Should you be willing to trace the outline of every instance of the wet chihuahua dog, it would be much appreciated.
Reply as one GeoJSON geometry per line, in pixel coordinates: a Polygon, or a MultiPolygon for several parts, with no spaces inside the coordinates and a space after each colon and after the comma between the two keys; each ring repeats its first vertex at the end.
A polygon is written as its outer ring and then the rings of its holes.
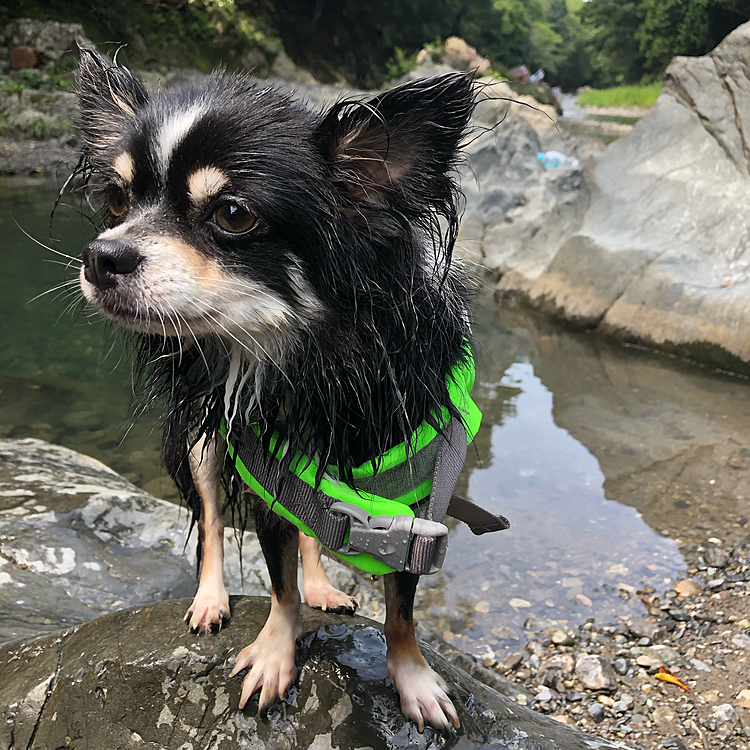
{"type": "MultiPolygon", "coordinates": [[[[252,422],[267,443],[276,431],[285,437],[289,455],[314,456],[346,483],[356,466],[377,460],[390,447],[408,441],[417,426],[444,408],[457,417],[445,376],[468,355],[467,280],[451,256],[458,226],[458,197],[452,171],[475,101],[471,74],[451,74],[406,84],[366,101],[341,101],[325,113],[316,113],[274,88],[243,75],[213,74],[200,84],[152,97],[132,74],[91,49],[83,49],[79,74],[80,119],[84,137],[83,172],[100,191],[107,228],[84,248],[80,284],[85,298],[106,317],[133,332],[143,376],[144,401],[165,400],[164,456],[168,469],[199,524],[201,557],[199,589],[186,618],[193,629],[210,630],[229,618],[229,603],[223,580],[222,486],[235,510],[251,503],[272,586],[271,614],[257,639],[237,656],[232,676],[246,669],[239,707],[260,689],[261,712],[283,695],[296,677],[294,657],[301,626],[297,579],[298,531],[239,485],[221,430],[236,434],[252,422]]],[[[430,669],[417,647],[412,612],[418,575],[400,571],[385,576],[387,667],[407,718],[445,730],[459,721],[442,679],[430,669]]],[[[352,611],[357,604],[330,585],[321,571],[317,541],[301,537],[307,598],[315,605],[352,611]]]]}

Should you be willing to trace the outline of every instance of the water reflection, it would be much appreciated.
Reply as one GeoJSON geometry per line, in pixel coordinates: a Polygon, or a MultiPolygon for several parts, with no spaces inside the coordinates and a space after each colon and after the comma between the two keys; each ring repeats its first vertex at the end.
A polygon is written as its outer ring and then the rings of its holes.
{"type": "Polygon", "coordinates": [[[603,486],[605,478],[594,455],[553,420],[553,395],[540,380],[529,361],[512,362],[502,373],[493,370],[502,360],[485,364],[476,397],[485,418],[477,443],[478,453],[467,468],[466,490],[471,499],[510,518],[512,526],[510,531],[476,537],[464,525],[453,529],[439,603],[434,601],[432,592],[423,599],[421,614],[436,619],[449,638],[459,632],[462,647],[481,653],[481,644],[508,648],[537,628],[577,624],[590,617],[602,622],[641,612],[640,600],[629,595],[633,586],[651,585],[659,589],[684,563],[675,543],[652,532],[636,510],[606,500],[603,486]]]}

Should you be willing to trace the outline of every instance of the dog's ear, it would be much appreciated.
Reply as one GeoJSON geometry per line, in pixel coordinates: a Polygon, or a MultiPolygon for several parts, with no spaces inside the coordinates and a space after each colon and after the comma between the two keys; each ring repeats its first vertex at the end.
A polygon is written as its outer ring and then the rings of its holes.
{"type": "Polygon", "coordinates": [[[338,103],[328,111],[316,132],[316,140],[332,170],[334,182],[352,198],[367,203],[381,203],[391,190],[423,191],[427,200],[437,186],[444,183],[446,174],[454,165],[461,139],[464,134],[476,101],[472,73],[459,72],[409,82],[366,101],[347,100],[338,103]]]}
{"type": "Polygon", "coordinates": [[[80,61],[77,76],[78,97],[81,129],[89,146],[95,150],[103,150],[120,138],[124,124],[133,119],[136,113],[148,100],[148,95],[143,85],[128,69],[117,64],[97,51],[92,45],[80,45],[80,61]]]}

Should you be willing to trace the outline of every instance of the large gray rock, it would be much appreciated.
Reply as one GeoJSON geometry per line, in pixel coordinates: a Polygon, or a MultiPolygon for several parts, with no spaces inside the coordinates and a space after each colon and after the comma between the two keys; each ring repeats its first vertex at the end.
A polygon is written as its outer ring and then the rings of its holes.
{"type": "Polygon", "coordinates": [[[521,750],[614,750],[615,745],[576,731],[517,704],[476,681],[423,645],[428,662],[449,682],[461,722],[461,730],[443,742],[431,728],[419,735],[414,724],[404,718],[385,668],[385,640],[377,624],[362,618],[346,618],[303,608],[303,638],[298,654],[299,678],[284,702],[272,708],[268,721],[257,719],[257,697],[242,711],[237,710],[242,677],[227,678],[236,654],[256,637],[269,611],[267,599],[244,598],[233,601],[234,619],[227,629],[206,638],[185,633],[181,619],[188,601],[178,600],[120,611],[63,633],[12,646],[0,655],[0,748],[57,748],[61,747],[199,749],[302,747],[315,749],[475,747],[521,750]]]}
{"type": "MultiPolygon", "coordinates": [[[[142,491],[98,461],[65,448],[34,439],[0,440],[0,643],[50,632],[132,605],[168,598],[192,596],[196,588],[194,539],[188,543],[189,518],[184,510],[142,491]]],[[[246,531],[242,544],[242,567],[233,529],[226,529],[225,578],[230,594],[269,595],[270,583],[256,534],[246,531]]],[[[381,619],[384,611],[380,591],[339,563],[329,560],[325,566],[335,585],[356,597],[365,615],[381,619]]]]}
{"type": "MultiPolygon", "coordinates": [[[[552,211],[535,219],[524,210],[498,218],[482,212],[482,203],[469,205],[470,224],[464,229],[464,239],[478,239],[480,260],[500,277],[497,288],[502,296],[519,297],[531,305],[581,327],[592,328],[629,340],[678,351],[719,366],[747,369],[750,358],[750,312],[748,243],[750,239],[750,179],[748,175],[748,145],[750,138],[750,24],[745,24],[728,36],[710,55],[702,58],[676,58],[666,72],[664,89],[654,108],[626,137],[616,142],[586,170],[576,210],[556,216],[552,211]]],[[[482,164],[477,171],[485,195],[514,181],[515,173],[488,175],[482,164]]]]}

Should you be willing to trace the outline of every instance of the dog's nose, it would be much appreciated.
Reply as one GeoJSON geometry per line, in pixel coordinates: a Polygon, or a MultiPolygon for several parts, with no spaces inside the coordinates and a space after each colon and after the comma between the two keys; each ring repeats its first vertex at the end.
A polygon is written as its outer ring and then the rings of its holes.
{"type": "Polygon", "coordinates": [[[131,273],[136,269],[143,259],[136,249],[131,246],[116,240],[94,240],[86,245],[81,253],[84,267],[84,275],[87,281],[100,289],[112,288],[117,282],[117,277],[131,273]]]}

